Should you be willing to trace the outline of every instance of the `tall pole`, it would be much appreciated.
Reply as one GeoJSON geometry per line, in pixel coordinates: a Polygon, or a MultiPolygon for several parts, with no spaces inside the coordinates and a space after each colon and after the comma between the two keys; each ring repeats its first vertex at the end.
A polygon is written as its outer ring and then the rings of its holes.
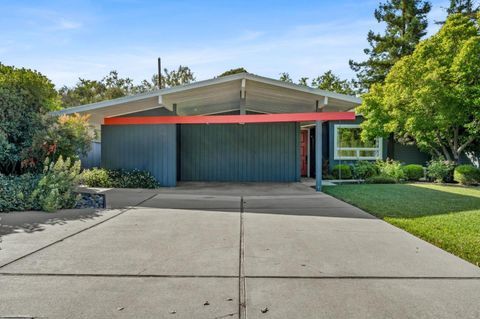
{"type": "Polygon", "coordinates": [[[159,89],[162,89],[162,78],[161,63],[161,59],[159,56],[158,61],[158,85],[159,89]]]}

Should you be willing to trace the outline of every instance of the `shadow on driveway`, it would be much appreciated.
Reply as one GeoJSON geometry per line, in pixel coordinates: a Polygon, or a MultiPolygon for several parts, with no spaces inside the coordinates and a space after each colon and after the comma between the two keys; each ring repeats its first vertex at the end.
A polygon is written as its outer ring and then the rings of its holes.
{"type": "Polygon", "coordinates": [[[16,232],[22,231],[28,233],[32,233],[42,231],[45,229],[44,225],[63,225],[71,221],[80,221],[93,219],[100,216],[101,211],[93,209],[68,209],[64,210],[60,210],[54,213],[48,213],[40,211],[11,212],[9,213],[0,213],[0,236],[4,236],[16,232]]]}

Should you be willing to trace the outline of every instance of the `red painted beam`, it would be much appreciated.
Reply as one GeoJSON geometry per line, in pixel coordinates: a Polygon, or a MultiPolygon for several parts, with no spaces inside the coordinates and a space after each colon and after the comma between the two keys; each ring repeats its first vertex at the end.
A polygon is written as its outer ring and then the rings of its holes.
{"type": "Polygon", "coordinates": [[[295,113],[273,114],[236,115],[219,115],[197,116],[155,116],[133,117],[120,117],[104,118],[104,125],[127,125],[150,124],[218,124],[253,123],[289,122],[325,121],[334,120],[355,120],[355,112],[319,112],[317,113],[295,113]]]}

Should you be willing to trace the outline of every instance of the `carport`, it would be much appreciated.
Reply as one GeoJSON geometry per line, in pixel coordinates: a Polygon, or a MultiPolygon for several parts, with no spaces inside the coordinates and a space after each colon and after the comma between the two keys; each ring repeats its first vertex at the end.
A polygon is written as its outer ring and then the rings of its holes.
{"type": "Polygon", "coordinates": [[[305,168],[307,163],[315,163],[312,173],[308,164],[308,176],[316,175],[316,189],[321,190],[322,162],[322,122],[332,120],[354,120],[354,112],[348,112],[360,103],[359,98],[293,84],[245,73],[232,75],[118,99],[81,106],[59,111],[53,114],[89,113],[91,117],[91,122],[101,133],[101,166],[107,168],[141,169],[150,171],[163,186],[175,186],[178,181],[237,182],[300,182],[301,167],[305,168]],[[304,137],[300,140],[302,127],[315,127],[315,135],[308,133],[306,138],[311,146],[307,153],[304,147],[304,137]]]}
{"type": "MultiPolygon", "coordinates": [[[[316,134],[321,137],[316,138],[316,149],[322,150],[322,121],[331,120],[355,120],[354,112],[326,112],[324,113],[302,113],[247,115],[176,116],[117,117],[104,119],[104,126],[121,126],[126,131],[125,126],[133,126],[133,130],[149,131],[148,126],[153,125],[157,131],[157,136],[162,136],[163,140],[159,145],[171,145],[171,149],[161,151],[162,172],[170,172],[168,182],[172,187],[176,180],[189,181],[269,182],[298,182],[300,178],[299,151],[299,123],[312,121],[316,123],[316,134]],[[171,172],[177,172],[175,177],[171,172]]],[[[321,191],[322,161],[321,152],[316,152],[316,190],[321,191]]],[[[102,130],[103,135],[112,133],[109,128],[102,130]]],[[[156,142],[146,144],[151,146],[156,142]]],[[[133,143],[140,143],[134,139],[133,143]]],[[[119,136],[114,133],[110,136],[119,136]]]]}

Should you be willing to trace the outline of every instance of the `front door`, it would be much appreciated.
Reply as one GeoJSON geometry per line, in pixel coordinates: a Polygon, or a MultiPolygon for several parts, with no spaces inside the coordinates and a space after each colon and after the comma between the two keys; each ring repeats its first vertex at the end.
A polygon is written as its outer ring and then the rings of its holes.
{"type": "Polygon", "coordinates": [[[309,143],[308,136],[308,130],[301,130],[300,145],[300,158],[301,172],[301,176],[307,176],[308,152],[308,141],[309,143]]]}

